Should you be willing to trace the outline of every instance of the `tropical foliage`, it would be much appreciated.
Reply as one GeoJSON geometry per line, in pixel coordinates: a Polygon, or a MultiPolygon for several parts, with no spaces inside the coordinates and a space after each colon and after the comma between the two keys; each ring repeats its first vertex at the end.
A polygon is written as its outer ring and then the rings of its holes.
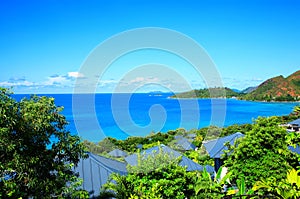
{"type": "Polygon", "coordinates": [[[112,191],[116,193],[115,197],[119,199],[124,198],[183,198],[192,196],[194,192],[192,184],[189,183],[193,181],[194,176],[192,172],[187,172],[186,168],[179,166],[180,158],[175,158],[171,155],[160,151],[159,153],[151,155],[146,156],[142,155],[138,157],[138,164],[135,166],[129,166],[128,169],[129,174],[126,176],[121,176],[115,173],[112,177],[112,181],[108,183],[105,187],[105,191],[112,191]]]}
{"type": "Polygon", "coordinates": [[[230,172],[225,174],[223,177],[222,174],[223,168],[221,167],[214,178],[212,178],[211,174],[206,171],[206,169],[205,169],[201,172],[197,172],[196,174],[196,178],[194,179],[194,183],[193,188],[194,186],[195,195],[191,198],[200,199],[205,199],[209,198],[214,199],[223,198],[226,194],[224,188],[225,184],[230,184],[229,178],[231,174],[230,172]]]}
{"type": "Polygon", "coordinates": [[[283,128],[278,126],[279,122],[277,117],[272,117],[268,118],[258,118],[253,126],[252,130],[248,132],[244,138],[242,138],[239,144],[225,162],[225,164],[232,173],[232,180],[245,179],[247,185],[252,186],[257,181],[261,179],[265,179],[272,175],[276,180],[280,180],[284,178],[287,171],[298,166],[298,162],[297,155],[288,150],[288,144],[286,139],[287,135],[287,131],[283,128]]]}
{"type": "Polygon", "coordinates": [[[196,89],[191,91],[175,94],[177,95],[172,96],[172,98],[227,98],[236,97],[240,96],[240,93],[238,93],[229,88],[225,87],[226,88],[219,87],[215,87],[217,88],[212,88],[196,89]]]}
{"type": "Polygon", "coordinates": [[[72,167],[77,164],[80,158],[85,156],[85,149],[78,136],[72,135],[64,129],[67,123],[65,117],[60,114],[62,107],[57,107],[54,102],[53,98],[33,96],[29,99],[24,99],[18,102],[13,99],[9,90],[0,88],[0,93],[0,193],[0,198],[46,198],[55,197],[59,198],[70,197],[83,197],[87,196],[85,191],[76,190],[81,181],[74,175],[72,167]]]}
{"type": "Polygon", "coordinates": [[[249,197],[258,198],[262,196],[287,199],[300,198],[300,185],[299,168],[300,156],[287,148],[300,146],[300,134],[294,132],[290,133],[278,125],[299,117],[299,106],[294,107],[293,114],[287,116],[263,118],[259,117],[253,124],[234,125],[224,128],[213,126],[187,131],[183,129],[179,129],[165,133],[152,133],[146,137],[130,137],[125,140],[117,140],[113,138],[107,138],[98,143],[86,142],[82,143],[78,137],[65,130],[67,123],[65,117],[60,114],[62,108],[55,105],[53,98],[33,96],[18,102],[11,97],[11,92],[6,89],[0,89],[0,198],[87,198],[89,193],[78,188],[82,182],[74,173],[72,169],[85,154],[85,145],[91,151],[100,154],[104,154],[116,148],[132,153],[161,144],[176,146],[175,136],[191,140],[199,149],[186,151],[183,154],[200,164],[204,165],[208,164],[213,165],[213,160],[207,154],[202,145],[203,141],[241,132],[245,134],[244,138],[238,140],[234,146],[228,146],[227,154],[223,158],[229,171],[225,176],[225,168],[221,167],[214,178],[207,170],[187,172],[185,167],[179,165],[180,159],[160,151],[149,156],[139,155],[137,166],[128,166],[128,175],[124,176],[113,174],[110,182],[105,185],[100,198],[104,198],[113,196],[117,198],[192,198],[221,198],[236,197],[245,198],[249,197]]]}
{"type": "Polygon", "coordinates": [[[255,183],[253,187],[254,192],[255,191],[259,191],[261,193],[267,194],[276,198],[283,199],[296,199],[300,197],[300,181],[299,170],[297,171],[294,169],[290,169],[287,173],[285,178],[278,181],[275,177],[272,176],[266,179],[262,179],[262,180],[255,183]]]}
{"type": "Polygon", "coordinates": [[[293,113],[297,115],[300,115],[300,105],[296,106],[295,106],[293,110],[293,113]]]}
{"type": "Polygon", "coordinates": [[[140,155],[137,166],[129,166],[128,169],[129,174],[126,176],[121,176],[117,174],[112,175],[110,182],[105,185],[102,193],[115,193],[114,197],[122,199],[129,198],[135,199],[136,198],[149,198],[153,199],[160,198],[178,198],[185,199],[183,198],[200,199],[215,199],[224,197],[226,194],[223,188],[225,184],[229,184],[229,178],[231,173],[227,173],[222,172],[222,167],[217,173],[215,178],[212,178],[212,174],[207,172],[205,169],[201,172],[199,171],[187,172],[185,167],[179,166],[180,158],[176,158],[169,154],[164,153],[160,150],[159,152],[148,156],[140,155]]]}

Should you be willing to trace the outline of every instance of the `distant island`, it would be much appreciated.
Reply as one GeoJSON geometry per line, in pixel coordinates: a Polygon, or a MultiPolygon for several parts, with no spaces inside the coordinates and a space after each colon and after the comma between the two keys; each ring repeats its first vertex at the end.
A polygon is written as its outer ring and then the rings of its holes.
{"type": "Polygon", "coordinates": [[[285,78],[282,75],[268,79],[258,86],[254,87],[250,87],[240,92],[226,87],[224,88],[217,87],[215,88],[211,88],[197,89],[185,92],[175,94],[170,98],[235,98],[243,100],[260,101],[300,101],[300,70],[296,72],[285,78]]]}
{"type": "Polygon", "coordinates": [[[229,88],[225,87],[226,88],[217,87],[215,88],[211,88],[197,89],[185,92],[174,94],[176,95],[171,96],[171,98],[228,98],[237,97],[241,95],[240,93],[236,92],[229,88]]]}

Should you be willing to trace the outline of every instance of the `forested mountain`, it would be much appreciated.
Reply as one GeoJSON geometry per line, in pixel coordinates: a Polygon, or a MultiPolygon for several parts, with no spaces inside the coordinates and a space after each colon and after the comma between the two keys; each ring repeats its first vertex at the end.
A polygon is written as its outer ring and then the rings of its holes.
{"type": "Polygon", "coordinates": [[[190,91],[178,93],[170,98],[230,98],[235,97],[239,99],[245,100],[262,101],[300,101],[300,70],[296,72],[285,78],[282,75],[268,79],[258,86],[254,87],[249,87],[241,92],[239,93],[227,87],[223,88],[218,87],[216,88],[211,88],[197,89],[190,91]]]}
{"type": "Polygon", "coordinates": [[[281,75],[276,77],[271,78],[265,81],[256,88],[256,89],[249,93],[243,96],[241,96],[241,99],[250,100],[271,101],[295,101],[300,100],[300,70],[296,72],[287,77],[286,78],[281,75]]]}

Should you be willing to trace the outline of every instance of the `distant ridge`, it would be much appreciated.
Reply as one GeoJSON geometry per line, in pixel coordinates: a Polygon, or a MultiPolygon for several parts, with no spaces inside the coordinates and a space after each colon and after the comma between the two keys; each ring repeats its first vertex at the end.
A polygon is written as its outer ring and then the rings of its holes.
{"type": "Polygon", "coordinates": [[[296,72],[285,78],[282,75],[268,79],[258,86],[254,87],[249,87],[239,92],[235,89],[231,89],[226,87],[224,88],[218,88],[220,87],[212,88],[197,89],[190,91],[175,94],[170,98],[235,98],[244,100],[259,101],[300,101],[300,70],[296,72]]]}
{"type": "Polygon", "coordinates": [[[170,97],[173,98],[230,98],[239,96],[240,94],[227,87],[224,88],[218,87],[214,88],[212,88],[196,89],[194,90],[181,93],[178,93],[170,97]]]}
{"type": "Polygon", "coordinates": [[[252,92],[252,91],[256,90],[258,86],[252,86],[254,87],[249,87],[241,91],[241,93],[247,94],[252,92]]]}
{"type": "Polygon", "coordinates": [[[242,93],[242,91],[238,89],[235,89],[231,88],[231,90],[237,93],[242,93]]]}
{"type": "Polygon", "coordinates": [[[300,99],[300,70],[296,72],[287,77],[286,78],[281,75],[276,77],[271,78],[265,81],[261,84],[255,89],[246,94],[240,97],[242,99],[248,100],[263,101],[299,101],[300,99]]]}

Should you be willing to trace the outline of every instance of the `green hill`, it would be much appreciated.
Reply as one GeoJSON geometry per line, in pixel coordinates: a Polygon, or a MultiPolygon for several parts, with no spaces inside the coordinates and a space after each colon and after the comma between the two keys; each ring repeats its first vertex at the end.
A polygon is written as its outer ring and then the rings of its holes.
{"type": "Polygon", "coordinates": [[[240,95],[240,99],[250,100],[265,101],[296,101],[300,100],[300,70],[299,70],[286,78],[282,76],[278,76],[267,80],[261,84],[253,91],[245,95],[241,96],[240,95]]]}
{"type": "Polygon", "coordinates": [[[225,87],[226,88],[212,88],[198,89],[181,93],[176,94],[173,96],[170,97],[172,98],[225,98],[238,97],[240,94],[236,92],[229,88],[225,87]]]}

